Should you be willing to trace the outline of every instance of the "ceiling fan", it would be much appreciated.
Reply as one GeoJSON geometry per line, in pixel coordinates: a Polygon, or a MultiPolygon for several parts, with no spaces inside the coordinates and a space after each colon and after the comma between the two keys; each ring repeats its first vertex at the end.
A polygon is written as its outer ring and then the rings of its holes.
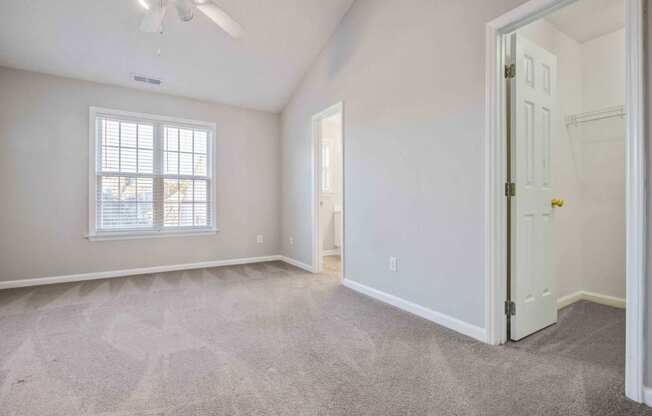
{"type": "Polygon", "coordinates": [[[244,33],[243,28],[224,11],[211,0],[138,0],[141,6],[147,11],[141,23],[140,28],[141,32],[153,33],[162,32],[162,23],[167,11],[168,7],[174,6],[181,21],[187,22],[193,19],[195,9],[199,10],[209,18],[223,30],[231,36],[235,38],[241,37],[244,33]]]}

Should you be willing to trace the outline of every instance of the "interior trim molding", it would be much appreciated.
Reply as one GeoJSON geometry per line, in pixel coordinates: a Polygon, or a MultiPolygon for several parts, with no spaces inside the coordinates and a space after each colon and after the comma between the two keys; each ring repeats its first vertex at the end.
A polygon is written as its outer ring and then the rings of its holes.
{"type": "MultiPolygon", "coordinates": [[[[319,213],[320,185],[320,171],[319,167],[320,155],[320,134],[319,123],[325,118],[340,113],[341,117],[340,131],[342,143],[342,161],[346,161],[345,144],[345,133],[344,128],[345,122],[344,105],[344,101],[340,101],[312,116],[311,121],[311,198],[312,246],[312,264],[311,271],[318,274],[322,271],[320,235],[319,213]]],[[[342,198],[342,222],[341,261],[342,265],[341,272],[342,281],[346,277],[346,271],[344,258],[346,251],[346,218],[347,214],[346,189],[345,180],[343,179],[342,198]]],[[[346,178],[346,163],[342,163],[342,177],[346,178]]]]}
{"type": "MultiPolygon", "coordinates": [[[[643,377],[645,369],[644,320],[647,241],[646,198],[646,143],[645,58],[644,52],[646,0],[625,0],[626,96],[625,102],[626,116],[626,275],[627,282],[625,393],[628,398],[640,403],[643,399],[643,377]]],[[[488,343],[495,345],[506,343],[506,321],[503,308],[506,297],[506,272],[507,268],[506,237],[506,200],[503,189],[506,177],[505,124],[504,116],[505,98],[503,35],[572,2],[574,0],[531,0],[486,24],[485,74],[484,207],[485,229],[484,237],[485,325],[488,343]]]]}
{"type": "Polygon", "coordinates": [[[381,291],[345,278],[342,282],[344,286],[357,292],[393,306],[410,313],[467,336],[482,342],[486,342],[486,334],[485,329],[422,306],[390,294],[381,291]]]}
{"type": "Polygon", "coordinates": [[[0,281],[0,290],[5,289],[35,286],[63,283],[75,282],[140,275],[177,271],[226,266],[258,263],[272,261],[284,261],[291,264],[296,265],[287,261],[280,255],[267,256],[218,260],[184,264],[160,266],[137,268],[130,269],[66,275],[6,281],[0,281]]]}
{"type": "Polygon", "coordinates": [[[565,307],[581,300],[584,300],[600,304],[614,307],[622,309],[626,309],[626,299],[586,291],[578,291],[559,298],[557,302],[559,310],[565,307]]]}
{"type": "Polygon", "coordinates": [[[279,260],[312,273],[316,273],[313,269],[313,267],[307,264],[286,256],[279,256],[279,260]]]}
{"type": "Polygon", "coordinates": [[[643,388],[643,403],[650,407],[652,407],[652,388],[645,386],[643,388]]]}

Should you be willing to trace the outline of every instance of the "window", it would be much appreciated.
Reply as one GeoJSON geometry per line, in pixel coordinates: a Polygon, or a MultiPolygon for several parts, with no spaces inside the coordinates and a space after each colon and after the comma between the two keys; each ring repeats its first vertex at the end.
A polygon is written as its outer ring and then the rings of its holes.
{"type": "Polygon", "coordinates": [[[91,108],[91,176],[90,227],[89,238],[97,239],[190,234],[216,232],[212,170],[213,162],[212,157],[214,126],[209,123],[199,122],[95,108],[91,108]]]}
{"type": "Polygon", "coordinates": [[[322,192],[328,193],[332,192],[331,185],[331,143],[327,141],[322,141],[321,150],[321,182],[322,192]]]}

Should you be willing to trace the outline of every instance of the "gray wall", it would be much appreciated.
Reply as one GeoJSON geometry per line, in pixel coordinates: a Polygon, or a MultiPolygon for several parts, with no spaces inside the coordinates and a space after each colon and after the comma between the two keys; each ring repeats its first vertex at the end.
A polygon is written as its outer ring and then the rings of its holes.
{"type": "Polygon", "coordinates": [[[484,327],[483,238],[483,140],[485,23],[526,1],[524,0],[401,0],[357,0],[348,13],[284,111],[282,117],[283,132],[282,149],[283,254],[311,264],[311,166],[310,117],[338,101],[344,101],[345,195],[346,212],[345,265],[347,278],[478,326],[484,327]],[[399,273],[388,272],[389,256],[399,257],[399,273]],[[293,247],[289,245],[289,237],[296,239],[293,247]]]}
{"type": "Polygon", "coordinates": [[[280,194],[280,122],[279,115],[164,95],[8,69],[0,68],[0,231],[0,281],[152,266],[278,254],[280,250],[279,240],[280,194]],[[88,183],[89,105],[209,121],[217,123],[216,151],[218,199],[218,225],[222,230],[214,236],[90,242],[83,237],[88,231],[88,183]],[[256,244],[256,234],[265,235],[265,244],[256,244]]]}

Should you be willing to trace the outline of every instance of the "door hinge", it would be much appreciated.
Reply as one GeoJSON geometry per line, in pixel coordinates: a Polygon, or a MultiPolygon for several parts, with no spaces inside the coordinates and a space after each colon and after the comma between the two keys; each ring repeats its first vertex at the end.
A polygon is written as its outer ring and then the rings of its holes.
{"type": "Polygon", "coordinates": [[[514,64],[507,64],[509,65],[505,65],[505,77],[506,79],[510,79],[515,78],[516,74],[516,65],[514,64]]]}
{"type": "Polygon", "coordinates": [[[511,182],[506,182],[505,185],[505,196],[508,197],[514,197],[516,194],[516,184],[511,182]]]}
{"type": "Polygon", "coordinates": [[[510,301],[506,301],[505,304],[505,315],[509,316],[513,316],[516,315],[516,306],[514,302],[510,301]]]}

